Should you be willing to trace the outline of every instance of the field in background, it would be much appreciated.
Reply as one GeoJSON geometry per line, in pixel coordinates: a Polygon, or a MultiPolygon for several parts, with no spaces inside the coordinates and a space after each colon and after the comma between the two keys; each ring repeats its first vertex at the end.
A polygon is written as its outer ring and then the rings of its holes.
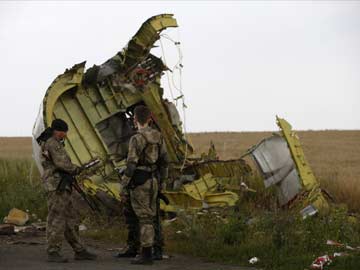
{"type": "MultiPolygon", "coordinates": [[[[306,157],[316,175],[326,189],[332,193],[339,202],[344,202],[348,204],[351,210],[356,210],[360,209],[360,168],[360,131],[300,131],[298,133],[305,152],[306,157]]],[[[195,133],[189,134],[189,138],[194,146],[197,153],[207,152],[209,146],[209,142],[213,141],[216,147],[219,157],[223,159],[227,159],[238,158],[249,148],[264,138],[272,134],[269,132],[212,132],[210,133],[195,133]]],[[[0,159],[6,159],[31,158],[31,139],[25,137],[21,138],[0,138],[0,159]]]]}
{"type": "MultiPolygon", "coordinates": [[[[249,266],[248,259],[254,256],[260,257],[260,261],[257,266],[267,270],[305,269],[317,256],[342,251],[337,247],[330,247],[325,244],[329,239],[357,247],[360,242],[360,224],[349,218],[346,207],[342,205],[332,207],[330,214],[324,217],[303,220],[300,216],[294,217],[285,211],[273,212],[256,207],[258,197],[244,196],[234,208],[225,210],[219,216],[219,212],[184,214],[179,213],[176,220],[167,224],[164,220],[164,230],[167,252],[182,253],[203,257],[209,260],[249,266]]],[[[308,159],[316,175],[324,187],[334,195],[337,201],[346,203],[350,209],[359,212],[360,182],[360,131],[307,131],[298,133],[308,159]]],[[[40,217],[43,221],[46,216],[46,198],[35,167],[31,159],[31,138],[0,138],[0,221],[13,206],[37,215],[30,221],[35,221],[40,217]]],[[[237,133],[230,132],[226,133],[201,133],[188,135],[198,154],[208,151],[210,140],[215,144],[219,157],[223,159],[238,158],[249,148],[272,133],[267,132],[251,132],[237,133]]],[[[89,229],[84,233],[86,237],[117,243],[123,243],[125,231],[118,228],[124,228],[121,219],[98,218],[82,220],[89,229]]],[[[360,270],[360,257],[356,254],[338,258],[332,266],[333,270],[360,270]]]]}
{"type": "Polygon", "coordinates": [[[29,137],[0,137],[0,158],[3,159],[22,159],[31,158],[32,153],[32,149],[31,138],[29,137]]]}

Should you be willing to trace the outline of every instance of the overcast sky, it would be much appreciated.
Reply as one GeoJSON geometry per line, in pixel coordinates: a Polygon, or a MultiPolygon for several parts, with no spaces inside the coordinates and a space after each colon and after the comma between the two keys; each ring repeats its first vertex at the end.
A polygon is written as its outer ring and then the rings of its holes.
{"type": "MultiPolygon", "coordinates": [[[[225,131],[276,130],[275,115],[285,117],[297,129],[360,129],[360,1],[272,2],[171,2],[75,2],[8,2],[0,1],[0,118],[2,125],[0,136],[29,136],[45,91],[56,76],[76,63],[87,60],[87,67],[102,63],[124,47],[128,41],[147,18],[160,13],[173,13],[178,20],[179,30],[173,29],[167,32],[172,38],[181,41],[184,68],[182,82],[188,108],[186,112],[187,131],[225,131]]],[[[178,58],[176,49],[171,42],[163,41],[169,67],[174,65],[178,58]]],[[[167,95],[170,96],[167,81],[163,80],[167,95]]],[[[179,76],[174,76],[175,83],[179,84],[179,76]]],[[[155,53],[161,56],[161,50],[157,49],[155,53]]],[[[180,94],[173,88],[175,97],[180,94]]]]}

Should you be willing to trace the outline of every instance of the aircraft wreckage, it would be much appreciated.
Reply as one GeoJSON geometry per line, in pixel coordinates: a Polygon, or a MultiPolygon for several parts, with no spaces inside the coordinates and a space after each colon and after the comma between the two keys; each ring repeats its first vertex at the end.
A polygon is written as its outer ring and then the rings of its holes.
{"type": "MultiPolygon", "coordinates": [[[[171,163],[169,180],[164,192],[170,201],[169,205],[162,204],[163,211],[172,211],[234,206],[239,199],[239,188],[251,186],[253,170],[243,158],[235,160],[219,160],[213,155],[194,157],[192,147],[186,139],[178,111],[174,103],[164,98],[163,91],[160,82],[161,77],[168,68],[160,58],[150,53],[156,41],[160,40],[160,33],[167,28],[179,26],[172,14],[163,14],[150,18],[143,24],[124,49],[101,65],[85,69],[85,62],[77,64],[57,77],[46,91],[33,131],[33,146],[34,158],[41,173],[40,149],[36,139],[51,123],[54,118],[63,118],[69,125],[69,130],[65,145],[66,150],[75,164],[80,165],[86,164],[94,160],[101,160],[98,164],[81,174],[78,179],[91,199],[99,204],[105,205],[107,209],[113,209],[121,200],[119,193],[122,187],[119,183],[118,171],[125,167],[129,138],[136,132],[133,125],[133,109],[140,104],[144,104],[152,111],[154,127],[160,130],[165,140],[171,163]]],[[[287,122],[283,119],[277,118],[277,123],[280,129],[279,133],[265,139],[250,149],[242,157],[249,156],[254,160],[257,168],[262,176],[265,188],[275,187],[279,207],[294,209],[305,217],[318,212],[326,212],[330,206],[306,160],[298,138],[287,122]]]]}

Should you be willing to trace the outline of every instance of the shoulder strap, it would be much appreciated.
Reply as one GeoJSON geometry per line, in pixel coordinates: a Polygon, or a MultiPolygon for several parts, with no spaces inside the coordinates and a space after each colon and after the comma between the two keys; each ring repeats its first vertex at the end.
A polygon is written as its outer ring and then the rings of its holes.
{"type": "Polygon", "coordinates": [[[145,143],[146,141],[144,148],[142,150],[140,155],[143,156],[144,153],[146,148],[147,148],[147,146],[149,143],[145,135],[139,132],[135,133],[138,134],[145,140],[145,143]]]}
{"type": "Polygon", "coordinates": [[[163,141],[162,135],[160,133],[160,139],[158,143],[150,143],[144,134],[143,134],[139,132],[136,133],[142,136],[141,137],[145,140],[146,143],[141,153],[142,155],[145,151],[145,150],[149,144],[156,144],[158,147],[158,158],[155,164],[157,164],[160,158],[161,152],[161,148],[163,141]]]}

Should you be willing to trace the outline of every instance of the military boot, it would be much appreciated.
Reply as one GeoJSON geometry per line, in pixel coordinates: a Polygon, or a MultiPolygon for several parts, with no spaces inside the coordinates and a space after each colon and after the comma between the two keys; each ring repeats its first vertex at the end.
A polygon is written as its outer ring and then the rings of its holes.
{"type": "Polygon", "coordinates": [[[163,252],[162,248],[158,247],[154,247],[153,250],[152,256],[153,260],[162,260],[163,258],[163,252]]]}
{"type": "Polygon", "coordinates": [[[132,260],[131,259],[131,264],[144,265],[151,265],[153,264],[152,253],[152,247],[146,247],[142,248],[141,254],[137,256],[132,260]]]}
{"type": "Polygon", "coordinates": [[[96,260],[97,256],[96,254],[91,253],[84,249],[85,250],[83,250],[79,252],[75,252],[74,259],[77,260],[96,260]]]}
{"type": "Polygon", "coordinates": [[[113,257],[118,258],[132,258],[136,257],[137,253],[138,255],[137,248],[133,247],[127,247],[124,251],[120,252],[113,257]]]}
{"type": "Polygon", "coordinates": [[[63,257],[64,256],[62,256],[57,252],[52,252],[48,253],[47,263],[48,262],[63,263],[67,263],[68,261],[68,259],[63,257]]]}

